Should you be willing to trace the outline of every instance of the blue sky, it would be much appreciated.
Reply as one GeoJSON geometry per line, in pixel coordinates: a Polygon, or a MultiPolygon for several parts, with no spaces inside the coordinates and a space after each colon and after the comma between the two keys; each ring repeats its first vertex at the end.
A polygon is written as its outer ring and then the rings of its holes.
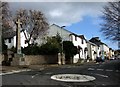
{"type": "Polygon", "coordinates": [[[100,17],[94,18],[90,16],[86,16],[82,18],[84,19],[83,20],[79,22],[73,24],[69,26],[66,26],[66,29],[75,33],[79,35],[83,34],[84,36],[85,34],[86,39],[89,40],[93,37],[99,37],[101,41],[105,43],[110,47],[114,49],[117,49],[117,43],[113,42],[104,38],[106,37],[101,33],[103,32],[100,32],[101,27],[100,24],[103,23],[102,19],[100,17]]]}
{"type": "Polygon", "coordinates": [[[101,32],[100,31],[100,27],[101,29],[100,23],[104,22],[100,19],[100,16],[102,16],[102,13],[103,7],[108,3],[104,2],[10,2],[10,7],[12,11],[14,11],[20,9],[27,9],[38,10],[42,11],[45,15],[47,19],[50,24],[57,24],[59,26],[66,26],[65,29],[66,29],[77,34],[81,34],[85,35],[86,39],[88,39],[88,40],[93,37],[97,37],[96,36],[100,37],[101,41],[102,41],[112,48],[115,49],[117,49],[117,44],[113,43],[110,41],[105,39],[101,32]]]}
{"type": "Polygon", "coordinates": [[[89,16],[85,16],[84,18],[83,16],[83,20],[79,22],[75,23],[70,26],[66,26],[66,30],[67,29],[73,32],[74,32],[79,35],[80,34],[81,34],[85,35],[87,39],[89,39],[96,36],[100,36],[100,31],[99,33],[100,28],[99,23],[95,23],[97,24],[93,23],[96,21],[94,20],[93,19],[93,18],[89,16]]]}

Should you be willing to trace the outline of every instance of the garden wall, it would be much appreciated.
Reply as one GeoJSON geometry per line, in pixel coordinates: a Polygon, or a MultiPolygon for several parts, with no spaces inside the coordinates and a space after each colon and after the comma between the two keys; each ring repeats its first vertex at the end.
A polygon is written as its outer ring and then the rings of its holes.
{"type": "Polygon", "coordinates": [[[2,63],[3,59],[4,59],[2,54],[0,54],[0,65],[2,65],[2,63]]]}
{"type": "Polygon", "coordinates": [[[57,64],[58,62],[58,56],[56,55],[26,55],[24,56],[25,60],[24,63],[25,61],[25,65],[31,65],[44,64],[57,64]]]}

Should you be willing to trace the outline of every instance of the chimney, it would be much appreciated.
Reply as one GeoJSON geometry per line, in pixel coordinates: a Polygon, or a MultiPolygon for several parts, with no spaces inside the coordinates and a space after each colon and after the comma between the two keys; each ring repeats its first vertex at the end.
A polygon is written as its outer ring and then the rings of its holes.
{"type": "Polygon", "coordinates": [[[99,41],[99,37],[94,37],[95,39],[99,41]]]}

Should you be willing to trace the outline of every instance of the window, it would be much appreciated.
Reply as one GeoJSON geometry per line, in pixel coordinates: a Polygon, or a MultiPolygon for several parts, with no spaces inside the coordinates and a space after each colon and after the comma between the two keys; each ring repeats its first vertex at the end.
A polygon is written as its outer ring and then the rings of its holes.
{"type": "Polygon", "coordinates": [[[11,43],[11,38],[10,39],[9,37],[8,42],[11,43]]]}
{"type": "Polygon", "coordinates": [[[82,39],[81,43],[84,44],[84,40],[82,39]]]}
{"type": "Polygon", "coordinates": [[[28,40],[25,40],[25,44],[29,43],[28,42],[28,40]]]}
{"type": "Polygon", "coordinates": [[[71,36],[71,41],[73,41],[73,38],[71,34],[70,38],[71,36]]]}
{"type": "Polygon", "coordinates": [[[82,50],[82,56],[83,54],[83,48],[82,50]]]}
{"type": "Polygon", "coordinates": [[[77,41],[77,36],[75,36],[75,41],[77,41]]]}

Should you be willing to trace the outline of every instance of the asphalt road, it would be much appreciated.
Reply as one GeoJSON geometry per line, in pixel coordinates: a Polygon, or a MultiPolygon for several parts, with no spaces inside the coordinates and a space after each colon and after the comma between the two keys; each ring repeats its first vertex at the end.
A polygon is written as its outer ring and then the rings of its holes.
{"type": "Polygon", "coordinates": [[[5,75],[2,76],[2,85],[11,86],[25,87],[29,86],[36,87],[43,87],[41,86],[48,87],[55,87],[53,86],[60,87],[120,87],[120,60],[113,60],[100,64],[96,64],[86,65],[76,66],[64,65],[59,67],[55,67],[44,69],[45,70],[35,71],[23,72],[15,74],[5,75]],[[52,75],[56,75],[57,74],[76,74],[87,75],[92,76],[96,78],[94,81],[84,82],[65,82],[53,80],[51,78],[52,75]]]}

